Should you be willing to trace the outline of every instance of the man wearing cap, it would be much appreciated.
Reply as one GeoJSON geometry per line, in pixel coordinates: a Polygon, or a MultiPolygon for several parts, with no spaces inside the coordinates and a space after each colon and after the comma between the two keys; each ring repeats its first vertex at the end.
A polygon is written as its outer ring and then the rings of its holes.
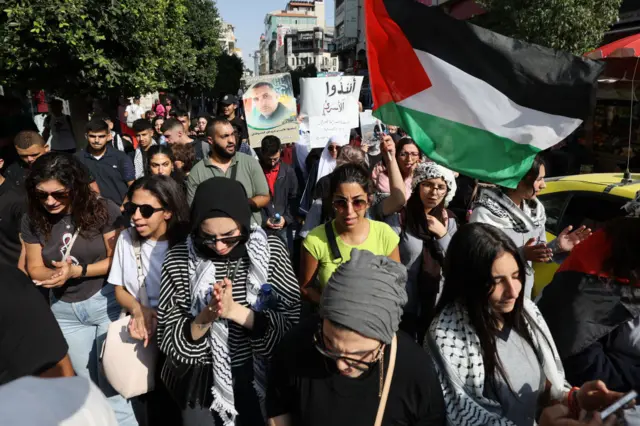
{"type": "Polygon", "coordinates": [[[237,129],[239,137],[239,142],[246,141],[248,138],[248,134],[246,122],[236,114],[236,112],[238,105],[238,98],[232,95],[226,95],[222,98],[221,102],[223,113],[226,119],[237,129]]]}
{"type": "Polygon", "coordinates": [[[350,261],[340,266],[329,281],[323,293],[319,318],[310,318],[291,331],[279,345],[271,361],[266,404],[269,426],[317,425],[348,426],[370,426],[375,424],[380,411],[382,425],[445,425],[446,419],[443,397],[430,355],[421,348],[407,335],[397,330],[407,298],[405,288],[407,273],[404,266],[385,257],[354,249],[350,261]]]}

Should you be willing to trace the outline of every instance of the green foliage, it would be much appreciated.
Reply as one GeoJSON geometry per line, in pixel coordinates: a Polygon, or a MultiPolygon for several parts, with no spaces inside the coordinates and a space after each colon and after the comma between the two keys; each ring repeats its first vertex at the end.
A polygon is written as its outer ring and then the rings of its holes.
{"type": "Polygon", "coordinates": [[[478,0],[478,3],[490,12],[485,15],[480,15],[471,22],[508,36],[556,49],[571,52],[577,55],[581,55],[598,47],[605,33],[618,18],[618,13],[622,0],[478,0]]]}
{"type": "Polygon", "coordinates": [[[215,85],[213,91],[215,96],[227,94],[231,94],[235,95],[239,90],[244,69],[243,61],[239,57],[234,54],[222,54],[217,58],[218,70],[219,71],[215,80],[215,85]]]}
{"type": "Polygon", "coordinates": [[[205,18],[218,17],[214,2],[206,0],[0,0],[0,83],[16,87],[43,89],[67,97],[82,95],[105,96],[121,93],[130,95],[147,93],[159,89],[173,89],[180,84],[188,84],[197,87],[210,85],[215,78],[215,63],[210,63],[219,49],[217,39],[219,24],[214,18],[205,25],[192,25],[190,21],[197,10],[205,18]]]}
{"type": "Polygon", "coordinates": [[[184,25],[184,30],[191,43],[192,57],[193,61],[187,63],[175,64],[169,75],[167,86],[175,91],[191,95],[199,95],[204,91],[213,88],[216,83],[217,69],[217,57],[221,52],[219,40],[221,26],[218,12],[211,0],[186,0],[186,21],[184,25]]]}
{"type": "Polygon", "coordinates": [[[317,77],[318,70],[314,64],[310,64],[305,67],[299,67],[294,70],[290,70],[292,81],[294,96],[298,96],[300,93],[300,78],[312,78],[317,77]]]}

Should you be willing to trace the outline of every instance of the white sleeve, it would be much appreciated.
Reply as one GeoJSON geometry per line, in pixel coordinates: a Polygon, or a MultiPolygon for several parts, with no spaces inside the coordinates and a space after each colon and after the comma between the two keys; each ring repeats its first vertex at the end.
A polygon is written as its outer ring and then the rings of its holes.
{"type": "Polygon", "coordinates": [[[128,242],[124,240],[128,238],[129,232],[126,230],[120,233],[114,252],[113,259],[109,274],[107,281],[110,284],[118,286],[124,286],[125,282],[124,260],[125,252],[125,247],[128,242]]]}

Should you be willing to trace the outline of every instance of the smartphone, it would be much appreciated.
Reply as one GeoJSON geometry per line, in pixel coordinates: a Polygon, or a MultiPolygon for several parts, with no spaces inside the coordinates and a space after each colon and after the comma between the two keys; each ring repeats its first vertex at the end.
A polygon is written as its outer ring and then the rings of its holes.
{"type": "Polygon", "coordinates": [[[622,408],[627,404],[636,398],[638,395],[636,391],[631,391],[623,396],[617,401],[602,411],[600,413],[601,419],[604,420],[612,414],[613,414],[622,408]]]}

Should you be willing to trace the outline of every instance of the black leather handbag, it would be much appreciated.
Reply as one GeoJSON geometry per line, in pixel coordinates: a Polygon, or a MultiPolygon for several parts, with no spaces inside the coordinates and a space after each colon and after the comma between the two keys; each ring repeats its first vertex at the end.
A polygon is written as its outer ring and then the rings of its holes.
{"type": "Polygon", "coordinates": [[[161,375],[161,379],[172,397],[182,409],[189,407],[209,407],[213,400],[211,389],[213,385],[213,368],[212,364],[184,364],[170,357],[167,357],[162,368],[161,375]]]}

